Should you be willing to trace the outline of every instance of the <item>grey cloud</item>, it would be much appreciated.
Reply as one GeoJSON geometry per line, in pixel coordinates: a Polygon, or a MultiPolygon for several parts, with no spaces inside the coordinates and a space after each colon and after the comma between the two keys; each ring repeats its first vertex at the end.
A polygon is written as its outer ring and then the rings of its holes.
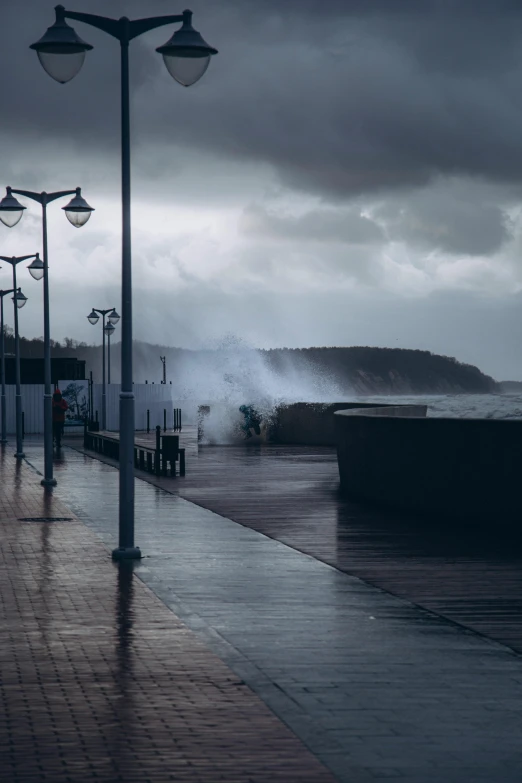
{"type": "MultiPolygon", "coordinates": [[[[270,291],[284,308],[288,289],[305,291],[310,289],[335,290],[340,287],[346,290],[356,284],[362,286],[374,287],[379,285],[380,264],[378,248],[371,244],[355,245],[340,243],[310,241],[306,239],[290,243],[284,240],[278,242],[255,236],[244,243],[235,255],[233,268],[220,282],[229,285],[235,291],[234,272],[238,279],[237,285],[242,286],[249,280],[256,289],[270,291]]],[[[264,314],[260,312],[260,318],[264,321],[264,314]]]]}
{"type": "Polygon", "coordinates": [[[383,221],[388,239],[403,242],[410,246],[415,245],[428,250],[441,250],[454,255],[488,256],[499,251],[504,243],[512,239],[514,229],[505,210],[495,199],[499,191],[480,187],[475,183],[444,182],[432,188],[428,188],[388,201],[375,210],[374,217],[383,221]]]}
{"type": "Polygon", "coordinates": [[[255,204],[245,209],[240,224],[240,229],[245,235],[302,242],[340,243],[347,244],[370,244],[384,240],[384,232],[375,222],[354,210],[316,209],[298,217],[279,215],[255,204]]]}
{"type": "MultiPolygon", "coordinates": [[[[192,346],[225,332],[237,332],[256,345],[367,344],[427,348],[475,363],[497,377],[515,375],[522,358],[519,335],[520,297],[499,296],[492,304],[469,294],[427,296],[425,292],[454,278],[424,282],[431,270],[412,269],[420,281],[411,299],[404,299],[400,284],[402,248],[393,257],[387,273],[399,279],[396,298],[383,294],[381,255],[388,239],[404,243],[405,268],[422,266],[426,249],[454,255],[496,255],[490,263],[469,261],[470,277],[483,267],[507,270],[496,291],[515,288],[519,269],[507,269],[513,245],[498,253],[513,233],[504,208],[519,203],[522,188],[522,18],[518,0],[223,0],[191,0],[196,28],[220,51],[201,83],[186,91],[173,82],[153,48],[167,39],[170,30],[155,31],[131,46],[134,231],[135,336],[149,341],[192,346]],[[207,246],[189,262],[176,222],[179,202],[190,208],[201,225],[198,204],[227,221],[217,247],[208,242],[208,254],[224,264],[206,280],[198,276],[197,260],[204,264],[207,246]],[[171,207],[173,237],[156,237],[139,212],[139,205],[171,207]],[[289,219],[276,209],[305,202],[288,188],[311,194],[320,205],[303,219],[289,219]],[[264,207],[246,213],[248,233],[236,237],[233,226],[238,210],[251,202],[264,207]],[[371,221],[357,216],[358,206],[384,202],[371,221]],[[381,223],[387,235],[381,243],[375,222],[381,223]]],[[[4,78],[0,87],[2,103],[2,183],[47,190],[80,185],[95,208],[119,199],[119,45],[102,34],[75,23],[77,31],[95,46],[78,78],[66,86],[51,82],[28,47],[53,22],[53,0],[5,0],[0,38],[4,78]]],[[[62,236],[62,257],[58,259],[58,227],[51,230],[53,336],[97,340],[84,315],[93,305],[112,306],[119,298],[119,213],[110,227],[99,210],[88,227],[70,241],[62,236]]],[[[89,12],[136,17],[181,10],[162,0],[88,0],[89,12]]],[[[39,242],[40,216],[34,203],[19,233],[3,234],[15,253],[18,241],[39,242]]],[[[23,330],[42,333],[41,289],[35,284],[22,315],[23,330]]],[[[192,229],[188,241],[200,239],[192,229]]]]}

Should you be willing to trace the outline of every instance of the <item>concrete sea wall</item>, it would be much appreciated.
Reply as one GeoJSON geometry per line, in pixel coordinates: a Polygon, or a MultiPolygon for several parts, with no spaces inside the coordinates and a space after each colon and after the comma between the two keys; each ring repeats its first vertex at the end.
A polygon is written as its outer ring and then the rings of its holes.
{"type": "Polygon", "coordinates": [[[495,521],[499,524],[519,524],[522,507],[522,494],[519,488],[522,471],[522,421],[481,419],[426,418],[424,413],[415,409],[423,406],[401,406],[395,409],[347,410],[335,412],[339,470],[342,491],[347,497],[399,509],[436,515],[440,518],[455,517],[495,521]]]}
{"type": "Polygon", "coordinates": [[[301,402],[281,405],[276,408],[274,419],[270,431],[270,440],[277,443],[299,445],[318,445],[335,446],[337,442],[337,421],[333,414],[340,410],[363,409],[387,409],[392,406],[385,404],[350,402],[326,403],[306,403],[301,402]]]}

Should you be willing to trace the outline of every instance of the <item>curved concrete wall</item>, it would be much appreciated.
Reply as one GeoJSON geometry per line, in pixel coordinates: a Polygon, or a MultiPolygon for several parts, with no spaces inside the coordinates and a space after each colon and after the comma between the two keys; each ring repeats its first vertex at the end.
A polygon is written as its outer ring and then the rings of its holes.
{"type": "Polygon", "coordinates": [[[522,473],[522,421],[475,419],[426,418],[409,411],[406,417],[404,409],[397,411],[341,411],[335,414],[338,440],[338,460],[342,491],[351,498],[402,509],[432,514],[482,519],[486,517],[499,523],[519,524],[522,507],[520,480],[522,473]]]}
{"type": "Polygon", "coordinates": [[[382,408],[387,409],[393,406],[385,404],[351,402],[335,403],[309,403],[299,402],[278,406],[270,434],[270,441],[283,444],[336,446],[337,442],[337,425],[333,414],[338,410],[364,409],[378,410],[382,408]]]}

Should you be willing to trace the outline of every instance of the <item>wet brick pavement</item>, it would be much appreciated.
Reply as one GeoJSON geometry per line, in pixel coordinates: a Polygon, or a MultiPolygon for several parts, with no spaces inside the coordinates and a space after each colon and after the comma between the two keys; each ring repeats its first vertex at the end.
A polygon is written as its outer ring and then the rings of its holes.
{"type": "MultiPolygon", "coordinates": [[[[135,574],[194,631],[271,708],[344,783],[392,779],[412,783],[459,783],[463,781],[520,783],[522,767],[522,658],[511,650],[371,586],[322,562],[142,481],[136,481],[136,540],[146,555],[135,574]]],[[[117,470],[68,448],[57,466],[58,489],[54,492],[111,547],[117,542],[117,470]]],[[[43,461],[40,448],[26,446],[29,459],[38,469],[43,461]]]]}
{"type": "Polygon", "coordinates": [[[17,465],[8,446],[0,455],[0,782],[5,783],[90,783],[187,781],[191,783],[293,781],[334,783],[334,778],[248,687],[133,574],[132,564],[113,564],[96,534],[77,519],[56,493],[45,493],[34,470],[24,463],[17,465]],[[43,517],[63,518],[54,522],[21,521],[43,517]]]}

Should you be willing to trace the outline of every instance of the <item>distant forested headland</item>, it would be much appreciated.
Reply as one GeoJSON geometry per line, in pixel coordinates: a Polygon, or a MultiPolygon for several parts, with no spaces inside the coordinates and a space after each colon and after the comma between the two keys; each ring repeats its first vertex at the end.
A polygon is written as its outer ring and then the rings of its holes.
{"type": "MultiPolygon", "coordinates": [[[[176,385],[183,382],[192,372],[208,369],[214,373],[218,371],[231,377],[239,372],[250,374],[252,384],[256,382],[256,373],[261,373],[265,368],[275,376],[285,378],[292,376],[303,378],[307,376],[323,380],[344,394],[428,394],[467,393],[486,394],[521,390],[515,382],[498,383],[475,366],[458,361],[456,358],[434,354],[428,351],[393,348],[363,347],[316,347],[297,349],[256,350],[232,345],[215,350],[190,350],[138,342],[134,343],[134,374],[136,382],[161,382],[162,368],[159,356],[166,356],[168,381],[172,380],[176,385]]],[[[87,345],[66,337],[63,343],[52,341],[52,356],[75,356],[86,361],[87,372],[92,370],[95,380],[101,379],[101,346],[87,345]]],[[[21,337],[21,355],[27,357],[43,357],[42,339],[29,340],[21,337]]],[[[111,366],[113,382],[118,382],[120,371],[120,344],[113,341],[111,366]]],[[[5,348],[7,353],[14,353],[14,340],[11,329],[5,328],[5,348]]]]}
{"type": "Polygon", "coordinates": [[[499,391],[497,382],[472,365],[460,362],[455,358],[434,354],[428,351],[393,348],[363,347],[324,347],[301,349],[281,349],[266,351],[268,361],[275,369],[284,368],[289,357],[308,362],[318,370],[328,375],[343,388],[352,388],[354,392],[361,394],[390,394],[491,393],[499,391]]]}

